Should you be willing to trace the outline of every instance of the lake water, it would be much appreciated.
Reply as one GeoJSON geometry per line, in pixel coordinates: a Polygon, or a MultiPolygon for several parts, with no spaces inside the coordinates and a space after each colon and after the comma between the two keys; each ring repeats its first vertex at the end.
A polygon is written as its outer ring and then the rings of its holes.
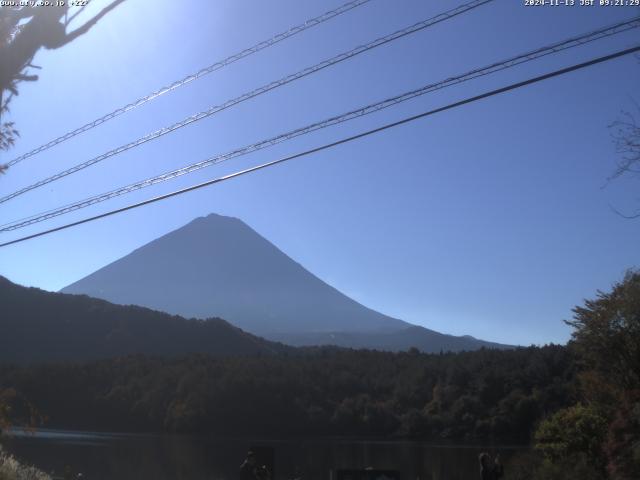
{"type": "Polygon", "coordinates": [[[18,432],[3,441],[4,447],[25,463],[33,464],[45,471],[61,474],[67,464],[72,466],[74,472],[82,472],[85,480],[222,480],[238,478],[238,468],[250,447],[272,447],[274,452],[275,478],[284,480],[299,476],[303,479],[329,480],[331,470],[371,468],[402,471],[402,480],[474,480],[479,479],[477,457],[481,451],[499,452],[505,462],[522,447],[493,446],[489,448],[477,446],[441,445],[420,442],[355,440],[351,439],[298,439],[276,440],[223,439],[205,436],[170,435],[134,435],[42,430],[34,434],[18,432]]]}

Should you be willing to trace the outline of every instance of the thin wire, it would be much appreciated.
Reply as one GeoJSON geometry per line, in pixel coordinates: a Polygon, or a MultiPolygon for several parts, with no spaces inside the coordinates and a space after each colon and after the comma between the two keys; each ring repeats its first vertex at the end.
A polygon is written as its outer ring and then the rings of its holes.
{"type": "Polygon", "coordinates": [[[112,157],[199,121],[248,100],[342,62],[368,51],[424,29],[490,2],[494,0],[473,0],[473,1],[442,13],[377,39],[297,72],[267,84],[229,100],[220,105],[213,106],[173,124],[165,127],[107,152],[20,189],[0,198],[0,204],[33,190],[75,173],[112,157]]]}
{"type": "Polygon", "coordinates": [[[77,221],[0,244],[0,248],[11,245],[73,227],[140,207],[234,178],[328,149],[346,143],[378,133],[388,129],[477,101],[549,79],[633,53],[640,51],[640,45],[637,46],[557,70],[472,97],[412,116],[327,144],[289,156],[268,162],[169,193],[158,196],[133,204],[77,221]]]}
{"type": "Polygon", "coordinates": [[[111,112],[48,142],[8,162],[6,167],[10,167],[76,136],[94,128],[114,118],[143,105],[165,94],[227,66],[235,62],[276,44],[295,35],[367,3],[372,0],[354,0],[346,3],[336,9],[326,12],[321,15],[306,21],[257,44],[201,69],[155,91],[111,112]]]}
{"type": "Polygon", "coordinates": [[[628,21],[575,37],[510,58],[439,82],[427,85],[415,90],[333,117],[306,126],[217,156],[116,189],[21,219],[12,221],[0,226],[0,232],[11,231],[37,223],[156,184],[238,157],[254,152],[305,134],[354,119],[389,107],[428,93],[522,64],[536,59],[625,31],[640,26],[640,16],[628,21]]]}

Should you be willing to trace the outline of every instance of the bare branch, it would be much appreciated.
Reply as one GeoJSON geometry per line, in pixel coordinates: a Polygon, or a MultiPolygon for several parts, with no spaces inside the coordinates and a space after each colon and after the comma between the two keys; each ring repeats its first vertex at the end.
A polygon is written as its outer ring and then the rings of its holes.
{"type": "Polygon", "coordinates": [[[78,37],[86,33],[102,18],[108,13],[115,8],[126,0],[114,0],[111,4],[104,8],[96,15],[92,19],[88,21],[82,26],[72,32],[67,34],[63,43],[58,46],[62,46],[74,40],[78,37]]]}
{"type": "Polygon", "coordinates": [[[83,5],[79,10],[74,13],[70,18],[68,18],[64,25],[68,26],[84,9],[85,9],[87,5],[83,5]]]}
{"type": "MultiPolygon", "coordinates": [[[[625,174],[636,172],[638,167],[640,167],[640,125],[637,121],[635,115],[628,111],[623,111],[620,118],[611,124],[609,127],[614,144],[616,152],[620,157],[617,163],[617,167],[615,171],[608,179],[611,180],[619,177],[625,174]]],[[[636,104],[636,108],[640,111],[640,107],[636,104]]]]}
{"type": "Polygon", "coordinates": [[[623,218],[628,219],[635,219],[640,218],[640,210],[635,213],[630,215],[625,214],[621,212],[610,204],[609,206],[612,211],[616,214],[623,218]]]}
{"type": "MultiPolygon", "coordinates": [[[[0,9],[0,117],[8,111],[8,104],[13,95],[18,95],[18,86],[20,82],[32,82],[38,80],[38,76],[30,73],[29,68],[40,68],[32,63],[34,57],[41,48],[56,49],[66,45],[87,32],[106,15],[126,0],[114,0],[81,27],[67,34],[67,27],[85,7],[81,8],[73,15],[68,17],[69,8],[67,4],[48,7],[9,7],[0,9]],[[3,102],[4,91],[10,93],[9,97],[3,102]]],[[[12,123],[2,123],[0,127],[0,150],[7,150],[13,146],[18,134],[12,123]]],[[[0,173],[6,172],[6,166],[0,165],[0,173]]]]}

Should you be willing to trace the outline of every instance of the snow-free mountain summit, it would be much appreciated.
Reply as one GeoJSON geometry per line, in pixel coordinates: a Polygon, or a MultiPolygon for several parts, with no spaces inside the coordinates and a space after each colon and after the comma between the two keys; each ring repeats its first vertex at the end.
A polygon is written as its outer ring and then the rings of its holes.
{"type": "Polygon", "coordinates": [[[396,350],[415,346],[427,351],[474,349],[484,346],[500,346],[468,337],[456,337],[437,333],[382,314],[360,304],[321,280],[285,254],[239,219],[213,214],[193,220],[188,224],[155,240],[63,289],[64,293],[85,294],[119,304],[134,304],[190,318],[220,317],[247,331],[267,338],[297,345],[328,344],[396,350]]]}

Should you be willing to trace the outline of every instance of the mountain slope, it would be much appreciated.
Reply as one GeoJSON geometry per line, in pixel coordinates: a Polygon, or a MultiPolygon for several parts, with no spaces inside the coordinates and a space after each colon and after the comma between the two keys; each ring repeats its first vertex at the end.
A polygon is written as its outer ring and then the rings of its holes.
{"type": "Polygon", "coordinates": [[[392,330],[408,326],[405,322],[391,318],[365,307],[344,295],[306,270],[245,224],[238,219],[210,214],[207,218],[198,218],[185,226],[153,241],[105,267],[63,289],[63,293],[81,293],[120,304],[134,304],[189,317],[204,318],[214,316],[223,318],[243,329],[259,335],[267,335],[275,333],[392,330]]]}
{"type": "Polygon", "coordinates": [[[485,346],[499,348],[504,346],[465,337],[445,335],[392,318],[361,305],[313,275],[240,220],[213,214],[198,218],[188,224],[153,241],[62,290],[66,293],[81,293],[120,304],[134,304],[189,317],[205,318],[213,316],[220,317],[245,330],[269,339],[297,345],[333,344],[346,347],[403,350],[413,346],[429,352],[471,350],[485,346]]]}
{"type": "Polygon", "coordinates": [[[19,286],[0,276],[0,362],[33,363],[41,361],[79,361],[133,354],[144,354],[170,356],[192,353],[206,353],[214,355],[243,355],[266,354],[289,350],[285,346],[272,343],[248,334],[220,319],[190,320],[140,307],[115,305],[105,301],[83,296],[47,292],[34,288],[19,286]]]}

